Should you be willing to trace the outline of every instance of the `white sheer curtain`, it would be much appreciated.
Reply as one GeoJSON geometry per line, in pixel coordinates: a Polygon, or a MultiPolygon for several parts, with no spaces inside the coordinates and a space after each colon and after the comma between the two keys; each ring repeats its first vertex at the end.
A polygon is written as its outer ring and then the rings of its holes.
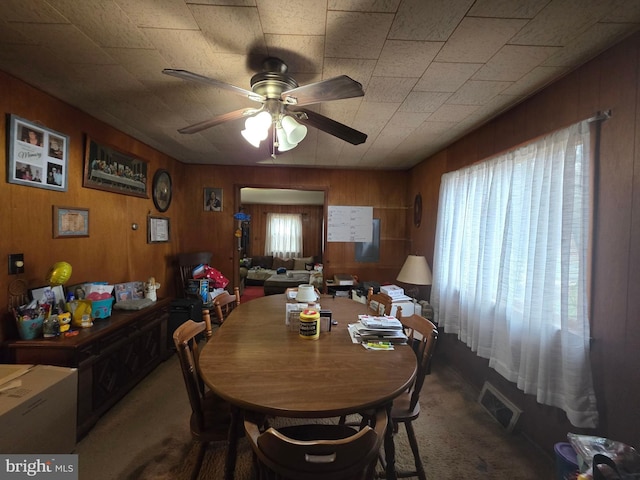
{"type": "Polygon", "coordinates": [[[589,305],[588,290],[591,207],[589,124],[585,121],[493,159],[443,176],[441,185],[434,256],[432,300],[436,320],[446,333],[454,333],[481,357],[489,359],[489,365],[525,392],[536,395],[538,402],[563,409],[574,426],[587,428],[596,426],[598,418],[589,357],[589,305]]]}
{"type": "Polygon", "coordinates": [[[302,232],[302,220],[300,214],[286,214],[268,213],[267,218],[265,246],[265,255],[271,255],[282,258],[296,258],[302,256],[303,243],[302,232]]]}

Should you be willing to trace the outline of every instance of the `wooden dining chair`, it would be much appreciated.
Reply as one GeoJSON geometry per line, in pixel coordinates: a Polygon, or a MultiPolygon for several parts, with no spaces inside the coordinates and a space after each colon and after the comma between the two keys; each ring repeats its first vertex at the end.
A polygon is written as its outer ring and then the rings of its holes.
{"type": "Polygon", "coordinates": [[[270,427],[263,432],[249,416],[245,416],[245,432],[254,452],[258,474],[258,480],[362,480],[375,478],[375,467],[387,426],[387,418],[386,409],[381,408],[376,411],[372,425],[367,425],[359,431],[345,425],[331,424],[307,424],[281,428],[270,427]]]}
{"type": "Polygon", "coordinates": [[[392,310],[392,304],[393,300],[390,296],[386,294],[381,292],[374,294],[371,286],[368,291],[367,298],[367,306],[377,314],[382,315],[390,315],[392,310]]]}
{"type": "MultiPolygon", "coordinates": [[[[195,322],[191,320],[187,320],[174,331],[173,338],[180,364],[192,411],[190,419],[190,430],[193,438],[199,442],[199,449],[198,454],[191,478],[195,480],[199,474],[207,445],[211,442],[229,441],[234,412],[231,405],[205,388],[197,367],[198,359],[198,344],[196,336],[205,330],[205,322],[195,322]]],[[[227,469],[233,470],[235,466],[236,450],[230,442],[227,454],[227,469]]]]}
{"type": "MultiPolygon", "coordinates": [[[[419,396],[426,376],[430,371],[430,365],[438,335],[437,327],[429,320],[416,314],[402,317],[400,308],[397,315],[403,326],[408,339],[408,343],[415,351],[417,358],[417,370],[415,380],[408,390],[393,400],[390,420],[396,433],[400,423],[404,424],[411,449],[414,457],[415,471],[409,472],[397,472],[398,478],[403,478],[416,476],[421,480],[426,480],[426,474],[421,460],[417,441],[412,423],[420,414],[419,396]]],[[[386,471],[386,465],[381,455],[380,460],[386,471]]]]}
{"type": "Polygon", "coordinates": [[[192,273],[194,268],[201,264],[210,264],[213,255],[212,252],[194,252],[190,253],[179,253],[177,259],[177,267],[179,275],[179,282],[178,289],[182,288],[181,295],[182,297],[186,297],[186,291],[187,281],[192,278],[192,273]]]}
{"type": "MultiPolygon", "coordinates": [[[[233,295],[226,291],[216,296],[213,300],[213,305],[216,321],[218,324],[222,324],[227,317],[240,303],[241,299],[239,289],[238,287],[234,287],[234,293],[233,295]]],[[[207,330],[207,337],[211,336],[207,330]]]]}

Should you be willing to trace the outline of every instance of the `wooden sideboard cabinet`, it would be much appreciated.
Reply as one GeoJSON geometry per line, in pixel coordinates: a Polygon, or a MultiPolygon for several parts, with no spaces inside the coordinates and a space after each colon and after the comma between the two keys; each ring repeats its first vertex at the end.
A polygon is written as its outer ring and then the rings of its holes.
{"type": "Polygon", "coordinates": [[[78,368],[77,425],[77,439],[82,438],[102,415],[170,354],[167,348],[167,327],[171,298],[160,299],[153,305],[138,311],[123,311],[114,309],[110,317],[103,319],[95,319],[93,327],[81,329],[77,335],[69,337],[63,335],[52,339],[16,340],[5,343],[10,362],[22,364],[44,364],[78,368]]]}

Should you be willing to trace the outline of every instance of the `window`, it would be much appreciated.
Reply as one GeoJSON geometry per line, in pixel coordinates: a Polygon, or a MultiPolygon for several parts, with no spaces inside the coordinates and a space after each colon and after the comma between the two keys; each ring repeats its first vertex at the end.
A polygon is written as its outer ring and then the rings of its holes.
{"type": "Polygon", "coordinates": [[[580,427],[596,427],[597,413],[589,359],[588,283],[591,204],[589,123],[581,122],[515,150],[470,167],[444,175],[441,184],[435,248],[432,296],[435,318],[447,333],[454,333],[481,357],[489,359],[489,365],[524,391],[535,395],[540,403],[562,408],[573,425],[580,427]]]}
{"type": "Polygon", "coordinates": [[[271,255],[282,258],[292,258],[301,257],[303,248],[302,227],[301,214],[285,214],[267,213],[267,219],[265,249],[265,255],[271,255]]]}

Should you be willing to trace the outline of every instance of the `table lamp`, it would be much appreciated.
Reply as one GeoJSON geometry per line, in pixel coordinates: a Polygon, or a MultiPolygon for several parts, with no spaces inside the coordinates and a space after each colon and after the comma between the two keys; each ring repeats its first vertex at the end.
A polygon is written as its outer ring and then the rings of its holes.
{"type": "Polygon", "coordinates": [[[409,255],[406,260],[400,272],[397,277],[397,281],[416,286],[414,291],[416,292],[416,296],[410,295],[406,291],[407,295],[412,296],[416,298],[419,291],[418,285],[432,285],[432,274],[425,257],[416,255],[409,255]]]}

